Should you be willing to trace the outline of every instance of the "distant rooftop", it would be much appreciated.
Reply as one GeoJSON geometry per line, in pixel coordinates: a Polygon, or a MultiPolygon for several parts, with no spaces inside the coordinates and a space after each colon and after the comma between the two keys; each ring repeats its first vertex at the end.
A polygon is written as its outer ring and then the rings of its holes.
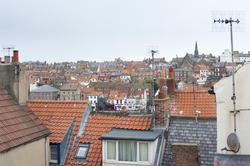
{"type": "Polygon", "coordinates": [[[48,92],[59,92],[59,90],[48,85],[43,85],[38,88],[31,91],[33,93],[48,92]]]}
{"type": "Polygon", "coordinates": [[[61,87],[60,90],[65,91],[76,91],[78,89],[75,87],[61,87]]]}

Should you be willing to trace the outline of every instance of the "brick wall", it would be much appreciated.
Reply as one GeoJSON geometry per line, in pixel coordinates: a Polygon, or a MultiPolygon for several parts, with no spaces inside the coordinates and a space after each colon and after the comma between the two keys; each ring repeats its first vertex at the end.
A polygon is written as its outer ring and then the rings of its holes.
{"type": "Polygon", "coordinates": [[[198,153],[197,146],[191,145],[173,145],[172,148],[172,165],[175,166],[197,166],[199,165],[198,158],[198,153]]]}
{"type": "Polygon", "coordinates": [[[206,166],[210,166],[214,164],[214,158],[216,150],[216,146],[217,142],[216,141],[217,135],[216,120],[215,118],[211,118],[207,119],[198,118],[198,122],[197,129],[196,131],[196,123],[194,118],[176,117],[171,117],[168,133],[168,139],[167,137],[162,164],[164,166],[170,166],[172,165],[173,153],[172,145],[176,143],[193,144],[199,144],[198,152],[200,153],[200,164],[206,166]]]}

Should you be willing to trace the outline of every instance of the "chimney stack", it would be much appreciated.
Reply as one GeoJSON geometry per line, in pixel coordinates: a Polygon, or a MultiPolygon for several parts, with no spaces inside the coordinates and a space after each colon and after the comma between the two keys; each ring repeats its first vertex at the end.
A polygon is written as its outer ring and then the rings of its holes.
{"type": "Polygon", "coordinates": [[[171,65],[169,68],[169,78],[174,78],[174,71],[171,65]]]}
{"type": "Polygon", "coordinates": [[[14,50],[13,52],[12,63],[16,63],[19,62],[19,54],[18,50],[14,50]]]}
{"type": "Polygon", "coordinates": [[[175,91],[175,82],[174,75],[174,71],[172,67],[169,67],[169,78],[167,80],[168,94],[173,94],[175,91]]]}
{"type": "Polygon", "coordinates": [[[167,84],[167,80],[164,78],[159,78],[159,90],[160,90],[158,98],[161,99],[167,98],[167,91],[168,89],[167,84]]]}
{"type": "Polygon", "coordinates": [[[159,97],[159,99],[163,99],[167,98],[167,94],[168,88],[167,86],[163,86],[160,90],[159,97]]]}

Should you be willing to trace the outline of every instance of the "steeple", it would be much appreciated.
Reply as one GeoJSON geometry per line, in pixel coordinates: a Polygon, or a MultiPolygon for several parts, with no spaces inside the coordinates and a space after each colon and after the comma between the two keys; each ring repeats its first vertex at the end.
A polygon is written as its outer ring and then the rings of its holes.
{"type": "Polygon", "coordinates": [[[196,41],[194,55],[194,57],[198,57],[199,55],[197,43],[197,41],[196,41]]]}

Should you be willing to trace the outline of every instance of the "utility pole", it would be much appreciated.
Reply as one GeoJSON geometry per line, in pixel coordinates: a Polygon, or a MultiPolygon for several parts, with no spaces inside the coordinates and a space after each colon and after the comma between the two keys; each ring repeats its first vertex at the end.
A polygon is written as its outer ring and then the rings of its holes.
{"type": "Polygon", "coordinates": [[[222,23],[229,24],[230,26],[230,31],[231,47],[232,63],[232,83],[233,97],[232,95],[231,100],[233,100],[234,122],[234,131],[236,134],[236,112],[237,114],[236,109],[236,103],[235,86],[235,66],[234,62],[233,47],[233,36],[232,23],[237,23],[237,25],[240,21],[238,20],[240,19],[234,20],[230,17],[230,19],[222,19],[214,20],[214,23],[222,23]]]}
{"type": "Polygon", "coordinates": [[[155,126],[155,100],[154,102],[155,98],[154,89],[155,73],[155,67],[154,58],[154,54],[158,52],[155,50],[151,50],[152,60],[152,103],[151,110],[153,117],[153,129],[155,126]]]}

